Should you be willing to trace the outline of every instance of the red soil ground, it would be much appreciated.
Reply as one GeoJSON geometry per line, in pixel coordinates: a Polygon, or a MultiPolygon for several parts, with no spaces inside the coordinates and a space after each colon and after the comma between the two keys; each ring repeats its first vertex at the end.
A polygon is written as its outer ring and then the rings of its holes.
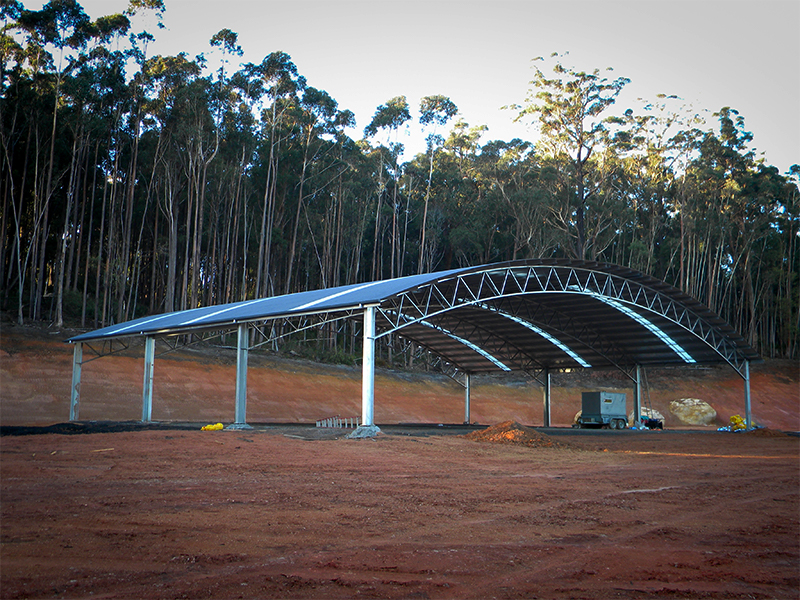
{"type": "MultiPolygon", "coordinates": [[[[800,597],[800,439],[778,431],[798,431],[797,363],[768,363],[753,369],[753,416],[768,428],[745,433],[688,430],[675,424],[667,408],[670,399],[698,396],[715,406],[721,423],[743,407],[741,380],[719,369],[650,372],[652,404],[667,416],[667,431],[530,430],[541,421],[541,391],[523,380],[481,379],[472,391],[473,419],[488,425],[514,419],[491,430],[458,435],[448,428],[419,429],[386,425],[376,439],[347,440],[344,431],[293,425],[260,426],[250,431],[199,432],[199,424],[233,420],[233,354],[205,349],[157,359],[154,419],[195,422],[183,427],[110,433],[5,435],[0,440],[0,595],[4,598],[641,598],[796,598],[800,597]]],[[[71,350],[60,341],[69,335],[4,325],[0,339],[0,423],[5,426],[46,425],[67,420],[71,350]]],[[[336,414],[359,414],[360,375],[357,370],[276,359],[252,353],[247,413],[251,422],[302,422],[336,414]]],[[[382,372],[378,378],[375,413],[378,423],[463,421],[463,394],[453,383],[431,376],[382,372]]],[[[80,420],[137,420],[141,414],[141,349],[85,364],[80,420]]],[[[611,373],[557,378],[553,404],[555,425],[568,425],[579,406],[581,389],[624,389],[629,385],[611,373]]]]}

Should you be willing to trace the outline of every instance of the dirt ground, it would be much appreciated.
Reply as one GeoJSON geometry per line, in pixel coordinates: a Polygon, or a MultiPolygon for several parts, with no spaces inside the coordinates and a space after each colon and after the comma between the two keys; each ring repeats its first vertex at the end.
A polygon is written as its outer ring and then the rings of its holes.
{"type": "Polygon", "coordinates": [[[666,415],[666,431],[587,431],[568,428],[583,389],[627,390],[621,375],[604,373],[554,377],[553,422],[561,427],[532,429],[542,420],[541,392],[526,379],[478,378],[472,394],[473,419],[484,426],[412,427],[401,423],[461,423],[464,391],[440,377],[379,371],[374,412],[383,432],[375,439],[345,440],[345,431],[298,424],[334,415],[359,415],[360,375],[357,369],[289,361],[251,353],[247,415],[255,430],[199,431],[202,424],[233,420],[234,361],[228,350],[198,349],[157,358],[153,425],[137,424],[141,414],[141,347],[84,365],[80,422],[68,424],[71,348],[62,341],[72,333],[3,325],[0,340],[0,596],[4,598],[658,598],[800,598],[800,436],[783,434],[800,430],[797,362],[769,362],[753,368],[753,416],[765,428],[746,433],[717,432],[715,427],[683,428],[667,410],[671,398],[706,398],[718,412],[718,426],[742,409],[742,383],[729,368],[649,371],[652,405],[666,415]]]}
{"type": "Polygon", "coordinates": [[[275,425],[248,431],[204,431],[167,428],[109,433],[8,435],[1,438],[0,596],[6,598],[657,598],[797,598],[800,593],[799,438],[767,430],[746,433],[529,430],[536,443],[472,441],[459,430],[388,427],[375,439],[347,440],[343,431],[275,425]]]}

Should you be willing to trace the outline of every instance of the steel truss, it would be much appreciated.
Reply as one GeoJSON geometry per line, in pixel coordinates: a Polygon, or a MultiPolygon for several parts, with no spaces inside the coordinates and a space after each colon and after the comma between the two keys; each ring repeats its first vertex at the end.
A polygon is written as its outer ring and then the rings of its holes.
{"type": "Polygon", "coordinates": [[[340,324],[335,333],[341,333],[345,321],[353,321],[356,317],[360,319],[362,314],[361,310],[350,309],[342,311],[334,311],[312,314],[306,314],[295,317],[283,317],[260,322],[249,323],[248,326],[260,336],[261,341],[252,344],[248,347],[252,349],[274,343],[280,339],[315,329],[319,330],[328,325],[335,323],[340,324]]]}
{"type": "MultiPolygon", "coordinates": [[[[167,348],[155,354],[156,358],[173,352],[191,347],[223,336],[231,332],[227,330],[203,331],[196,331],[184,334],[173,334],[160,336],[156,335],[150,336],[167,348]]],[[[94,342],[82,342],[83,346],[94,355],[89,358],[84,358],[80,364],[85,364],[101,358],[121,353],[130,349],[133,345],[129,340],[136,338],[112,338],[99,341],[99,347],[92,346],[94,342]]]]}
{"type": "Polygon", "coordinates": [[[110,339],[101,341],[99,347],[93,346],[90,342],[86,342],[83,344],[93,355],[92,357],[82,359],[78,364],[86,364],[103,357],[121,353],[127,350],[131,347],[131,343],[123,339],[110,339]]]}
{"type": "MultiPolygon", "coordinates": [[[[645,313],[658,315],[692,334],[711,348],[743,377],[747,361],[732,338],[735,334],[734,330],[722,331],[724,323],[716,316],[709,318],[686,305],[687,296],[675,299],[657,289],[666,285],[647,276],[638,282],[622,276],[585,267],[558,265],[514,265],[464,273],[423,285],[388,299],[378,307],[380,337],[399,332],[415,324],[435,325],[446,314],[451,325],[456,310],[466,307],[497,307],[502,300],[502,309],[523,320],[552,332],[559,339],[591,348],[633,379],[634,361],[611,339],[604,337],[588,324],[538,303],[533,309],[523,299],[538,294],[566,293],[579,294],[616,301],[645,313]]],[[[486,350],[502,350],[503,356],[510,356],[519,370],[538,369],[536,358],[514,348],[514,343],[495,332],[482,331],[476,324],[455,318],[456,325],[486,350]]],[[[696,303],[703,312],[711,312],[696,303]]]]}

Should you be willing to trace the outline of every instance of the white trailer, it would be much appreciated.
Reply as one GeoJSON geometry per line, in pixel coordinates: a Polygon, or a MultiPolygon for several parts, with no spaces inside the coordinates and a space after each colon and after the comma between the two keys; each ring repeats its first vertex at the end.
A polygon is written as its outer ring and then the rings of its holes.
{"type": "Polygon", "coordinates": [[[577,422],[580,427],[599,427],[615,429],[625,429],[627,425],[626,393],[600,392],[582,392],[582,412],[577,422]]]}

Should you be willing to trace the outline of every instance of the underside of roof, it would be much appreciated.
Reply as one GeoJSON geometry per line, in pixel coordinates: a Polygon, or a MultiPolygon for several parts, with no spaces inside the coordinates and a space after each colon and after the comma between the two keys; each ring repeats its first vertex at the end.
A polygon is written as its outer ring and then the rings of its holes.
{"type": "Polygon", "coordinates": [[[560,260],[523,260],[480,266],[280,296],[151,316],[72,337],[69,342],[88,342],[138,336],[171,336],[195,332],[231,329],[243,323],[257,325],[272,321],[308,317],[361,319],[364,307],[376,307],[376,337],[398,335],[423,347],[464,373],[504,370],[559,370],[577,368],[618,368],[628,371],[636,365],[704,364],[727,362],[741,374],[745,362],[759,360],[758,354],[724,320],[693,298],[659,280],[630,269],[603,263],[560,260]]]}

